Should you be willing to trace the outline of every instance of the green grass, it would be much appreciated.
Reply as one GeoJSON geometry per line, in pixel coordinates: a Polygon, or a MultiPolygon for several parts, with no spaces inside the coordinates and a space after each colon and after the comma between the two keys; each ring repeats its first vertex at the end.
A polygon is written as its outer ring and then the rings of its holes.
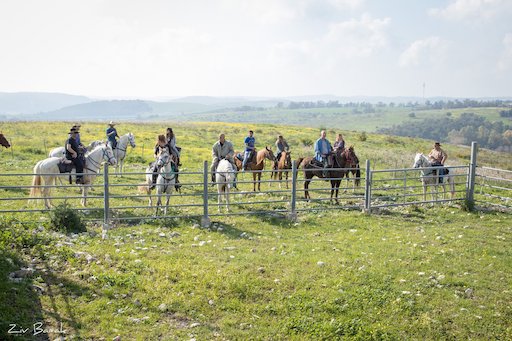
{"type": "MultiPolygon", "coordinates": [[[[512,336],[509,322],[512,314],[508,297],[511,281],[511,228],[508,215],[495,213],[468,214],[455,207],[442,207],[435,212],[414,207],[407,209],[391,210],[385,215],[368,216],[361,213],[342,211],[305,215],[295,224],[280,220],[254,217],[222,218],[209,231],[193,226],[194,222],[174,221],[171,226],[143,225],[113,229],[107,241],[85,233],[75,237],[50,233],[47,229],[37,232],[37,238],[47,240],[43,249],[31,242],[13,242],[17,237],[2,237],[1,252],[20,253],[18,262],[33,262],[42,269],[19,284],[3,281],[4,293],[19,292],[7,302],[19,309],[10,309],[2,299],[1,310],[9,315],[1,320],[27,324],[39,315],[48,326],[57,327],[60,320],[68,334],[86,339],[122,337],[132,339],[185,338],[270,339],[329,339],[343,337],[362,339],[467,339],[507,339],[512,336]],[[35,282],[47,284],[44,294],[33,294],[30,285],[35,282]],[[41,309],[27,314],[32,305],[41,309]]],[[[10,221],[4,221],[2,231],[24,231],[31,236],[37,224],[13,228],[10,221]]],[[[5,273],[17,268],[12,265],[5,273]]],[[[89,230],[100,232],[91,225],[89,230]]]]}
{"type": "MultiPolygon", "coordinates": [[[[317,207],[316,211],[300,213],[298,223],[293,223],[277,215],[214,217],[211,229],[201,229],[195,219],[165,219],[117,224],[105,241],[100,238],[101,228],[88,221],[88,233],[66,235],[51,231],[48,213],[5,214],[0,219],[0,339],[8,338],[9,324],[28,327],[41,320],[51,330],[62,328],[70,336],[80,339],[111,339],[118,335],[125,339],[312,339],[512,339],[510,299],[512,228],[509,214],[488,211],[464,212],[458,203],[427,208],[419,206],[399,207],[368,215],[320,203],[299,203],[298,208],[317,207]],[[30,266],[36,271],[16,284],[8,279],[11,272],[30,266]]],[[[225,131],[239,150],[247,129],[257,129],[258,146],[273,144],[278,133],[285,135],[292,148],[293,157],[311,155],[312,149],[300,144],[303,139],[316,139],[318,129],[283,126],[212,123],[170,123],[146,124],[124,123],[118,127],[121,134],[131,131],[136,135],[137,148],[129,150],[126,171],[142,171],[152,158],[154,137],[168,126],[174,127],[183,150],[184,169],[202,171],[202,160],[209,160],[211,145],[220,131],[225,131]]],[[[30,176],[4,176],[9,173],[30,173],[35,162],[45,156],[38,150],[63,143],[69,123],[3,123],[3,132],[14,140],[14,151],[4,149],[0,155],[1,185],[30,185],[30,176]],[[34,136],[35,128],[45,132],[44,137],[34,136]]],[[[410,167],[415,151],[429,152],[431,141],[369,134],[366,141],[357,141],[359,133],[342,130],[349,145],[353,143],[360,160],[370,159],[375,168],[410,167]]],[[[483,150],[479,154],[479,164],[507,168],[512,164],[509,155],[483,150]]],[[[136,193],[136,184],[142,181],[142,176],[128,175],[111,179],[111,184],[134,183],[132,187],[112,187],[113,193],[119,196],[136,193]]],[[[447,145],[451,164],[468,164],[469,148],[447,145]]],[[[82,124],[84,142],[103,137],[103,124],[82,124]]],[[[28,204],[25,200],[14,202],[1,200],[0,208],[40,208],[41,204],[28,204]]],[[[0,190],[1,198],[28,197],[27,189],[0,190]]],[[[118,198],[112,204],[146,204],[145,199],[118,198]]],[[[78,195],[76,189],[65,188],[53,192],[60,195],[78,195]]],[[[149,211],[142,207],[122,214],[148,215],[149,211]]],[[[171,211],[177,215],[195,213],[191,207],[171,211]]],[[[101,219],[104,213],[100,210],[82,216],[101,219]]],[[[91,206],[102,207],[102,199],[91,199],[91,206]]],[[[267,198],[251,194],[246,200],[262,200],[267,198]]],[[[184,203],[188,197],[173,197],[173,202],[184,203]]],[[[245,212],[246,208],[234,205],[234,211],[245,212]]],[[[99,186],[93,195],[101,195],[103,190],[99,186]]],[[[201,175],[191,175],[189,180],[197,180],[201,175]]],[[[72,199],[69,204],[78,206],[78,200],[72,199]]],[[[324,197],[328,194],[315,193],[314,197],[324,197]]],[[[337,132],[329,127],[328,136],[337,132]]],[[[283,202],[275,207],[288,208],[283,202]]]]}

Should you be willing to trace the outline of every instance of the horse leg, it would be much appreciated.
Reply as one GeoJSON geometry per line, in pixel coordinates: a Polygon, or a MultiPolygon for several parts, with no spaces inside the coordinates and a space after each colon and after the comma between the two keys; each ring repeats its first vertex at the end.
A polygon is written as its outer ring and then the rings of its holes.
{"type": "Polygon", "coordinates": [[[82,206],[85,207],[86,207],[87,196],[88,190],[89,187],[86,185],[82,185],[82,206]]]}
{"type": "Polygon", "coordinates": [[[334,181],[335,191],[335,201],[337,205],[339,204],[338,197],[339,193],[339,189],[341,182],[341,180],[336,180],[334,181]]]}
{"type": "Polygon", "coordinates": [[[171,194],[172,189],[170,188],[170,184],[168,190],[167,188],[166,197],[166,203],[164,209],[164,215],[167,215],[168,208],[170,200],[171,194]]]}
{"type": "Polygon", "coordinates": [[[426,202],[426,197],[427,185],[425,181],[421,181],[423,182],[423,201],[426,202]]]}
{"type": "Polygon", "coordinates": [[[311,181],[310,179],[306,179],[304,183],[304,192],[305,194],[304,199],[309,202],[310,201],[310,197],[308,189],[309,187],[309,182],[311,181]]]}
{"type": "Polygon", "coordinates": [[[54,181],[51,181],[54,179],[50,176],[43,176],[42,178],[44,179],[43,184],[44,186],[42,192],[44,203],[46,208],[49,209],[53,206],[51,200],[50,196],[51,192],[51,188],[46,186],[52,185],[54,181]]]}
{"type": "Polygon", "coordinates": [[[221,199],[221,197],[223,193],[222,192],[222,186],[219,182],[219,184],[217,184],[218,204],[218,211],[220,214],[221,210],[222,197],[221,199]]]}
{"type": "Polygon", "coordinates": [[[229,195],[230,189],[228,185],[226,185],[224,191],[226,207],[226,211],[229,212],[230,212],[229,203],[229,195]]]}
{"type": "Polygon", "coordinates": [[[159,207],[162,205],[161,194],[159,190],[156,191],[157,196],[156,211],[155,215],[158,215],[159,207]]]}

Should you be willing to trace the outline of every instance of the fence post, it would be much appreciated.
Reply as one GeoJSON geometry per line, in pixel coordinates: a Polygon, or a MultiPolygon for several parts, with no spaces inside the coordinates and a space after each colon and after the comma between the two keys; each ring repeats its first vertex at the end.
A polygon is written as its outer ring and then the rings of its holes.
{"type": "Polygon", "coordinates": [[[208,215],[208,163],[205,159],[204,163],[203,172],[203,207],[204,209],[203,216],[201,219],[201,226],[204,228],[208,228],[210,225],[211,221],[208,215]]]}
{"type": "Polygon", "coordinates": [[[371,176],[370,161],[366,159],[366,163],[365,184],[365,197],[364,212],[370,214],[371,212],[371,176]]]}
{"type": "Polygon", "coordinates": [[[295,160],[293,160],[292,163],[292,183],[291,204],[291,211],[289,216],[290,220],[295,221],[297,220],[296,205],[296,192],[297,172],[297,165],[295,160]]]}
{"type": "Polygon", "coordinates": [[[477,143],[473,141],[471,144],[471,156],[469,168],[467,186],[466,199],[468,208],[472,208],[474,204],[474,197],[475,177],[476,173],[477,153],[477,143]]]}
{"type": "Polygon", "coordinates": [[[108,163],[105,163],[104,166],[104,217],[102,233],[102,239],[106,239],[107,237],[107,233],[109,229],[110,220],[109,215],[109,184],[108,167],[108,163]]]}

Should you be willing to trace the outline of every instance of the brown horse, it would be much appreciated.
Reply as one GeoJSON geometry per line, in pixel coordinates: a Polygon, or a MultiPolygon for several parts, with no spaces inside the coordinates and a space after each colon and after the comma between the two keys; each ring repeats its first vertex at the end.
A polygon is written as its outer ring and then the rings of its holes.
{"type": "Polygon", "coordinates": [[[349,173],[352,173],[353,177],[354,175],[353,191],[355,188],[360,186],[360,179],[361,175],[359,161],[358,157],[355,155],[354,148],[355,147],[351,146],[348,148],[350,152],[354,157],[350,160],[351,164],[345,165],[350,169],[345,175],[348,183],[349,179],[349,173]]]}
{"type": "MultiPolygon", "coordinates": [[[[261,172],[264,168],[264,160],[267,159],[273,162],[275,158],[273,153],[271,149],[266,146],[265,148],[252,154],[252,158],[246,164],[247,170],[251,170],[253,175],[253,191],[256,191],[256,181],[258,184],[258,191],[260,191],[261,177],[262,172],[261,172]],[[258,178],[258,180],[255,179],[258,178]]],[[[242,169],[242,162],[236,157],[234,157],[238,172],[242,169]]],[[[239,155],[236,152],[235,155],[239,155]]]]}
{"type": "Polygon", "coordinates": [[[271,175],[271,178],[275,180],[279,179],[279,188],[281,188],[281,182],[283,177],[283,173],[284,173],[286,181],[286,187],[288,190],[288,173],[291,169],[292,167],[291,154],[290,150],[285,152],[282,152],[278,161],[277,158],[275,163],[276,163],[274,167],[275,167],[271,175]]]}
{"type": "Polygon", "coordinates": [[[10,146],[10,144],[6,138],[3,134],[4,133],[0,133],[0,145],[6,148],[9,148],[10,146]]]}
{"type": "Polygon", "coordinates": [[[309,184],[314,176],[321,178],[329,179],[331,183],[331,195],[330,199],[332,204],[333,196],[337,205],[338,203],[338,196],[340,184],[343,177],[351,170],[346,167],[351,167],[356,157],[353,148],[349,148],[342,151],[340,150],[333,154],[333,158],[334,160],[333,165],[327,168],[326,176],[324,176],[323,167],[312,157],[308,157],[303,159],[299,159],[300,165],[304,172],[304,184],[305,198],[308,202],[311,198],[309,194],[309,184]]]}

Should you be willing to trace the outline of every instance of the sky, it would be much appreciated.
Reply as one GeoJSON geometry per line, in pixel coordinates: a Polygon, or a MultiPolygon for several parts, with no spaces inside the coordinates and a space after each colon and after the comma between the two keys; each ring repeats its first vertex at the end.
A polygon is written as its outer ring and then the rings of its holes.
{"type": "Polygon", "coordinates": [[[188,96],[256,96],[269,97],[323,95],[352,96],[442,96],[467,98],[512,96],[512,0],[163,0],[1,0],[0,8],[0,92],[58,92],[97,97],[119,97],[158,98],[188,96]]]}

